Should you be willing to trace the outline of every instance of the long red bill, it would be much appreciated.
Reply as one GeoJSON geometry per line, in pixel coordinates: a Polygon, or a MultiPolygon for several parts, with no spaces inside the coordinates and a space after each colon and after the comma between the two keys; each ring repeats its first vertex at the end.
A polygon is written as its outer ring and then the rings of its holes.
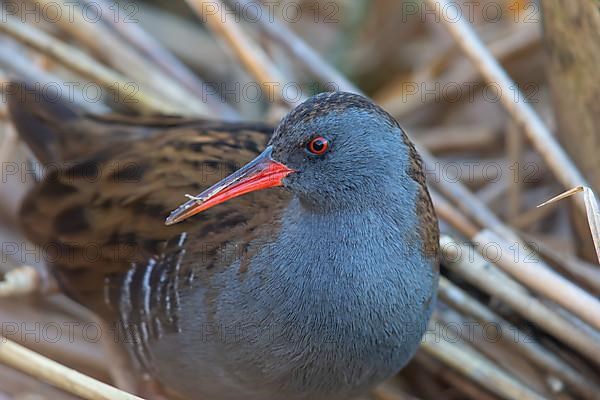
{"type": "Polygon", "coordinates": [[[247,193],[263,189],[282,185],[282,179],[295,171],[282,164],[273,160],[271,156],[272,152],[272,147],[270,146],[252,161],[237,171],[204,191],[196,196],[187,196],[191,199],[180,206],[170,214],[166,221],[166,225],[171,225],[182,221],[194,215],[223,202],[247,193]]]}

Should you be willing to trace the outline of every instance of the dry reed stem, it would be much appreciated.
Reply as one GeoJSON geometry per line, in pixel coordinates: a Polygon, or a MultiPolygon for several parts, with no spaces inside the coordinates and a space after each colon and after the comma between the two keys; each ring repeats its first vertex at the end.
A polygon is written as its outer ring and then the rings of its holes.
{"type": "MultiPolygon", "coordinates": [[[[457,93],[436,92],[435,96],[427,96],[423,98],[419,95],[411,95],[406,92],[406,80],[391,81],[385,88],[375,95],[376,100],[393,115],[402,118],[421,111],[429,107],[435,107],[435,99],[443,96],[452,97],[457,93]]],[[[440,75],[428,65],[412,74],[412,79],[417,85],[429,88],[435,83],[439,83],[439,88],[448,88],[457,83],[461,84],[478,82],[480,78],[476,68],[467,61],[458,60],[455,66],[450,70],[440,75]]],[[[541,41],[541,33],[537,27],[532,26],[497,37],[492,38],[489,43],[489,48],[494,57],[501,60],[509,60],[516,54],[534,49],[541,41]]]]}
{"type": "MultiPolygon", "coordinates": [[[[544,398],[502,370],[497,367],[494,363],[466,344],[450,342],[442,338],[438,338],[433,335],[428,333],[422,342],[421,346],[424,351],[492,392],[505,399],[512,400],[543,400],[544,398]]],[[[434,326],[440,323],[434,318],[430,326],[429,330],[435,332],[441,331],[434,326]]]]}
{"type": "MultiPolygon", "coordinates": [[[[509,121],[507,129],[506,142],[509,164],[517,167],[517,176],[521,176],[522,162],[524,146],[524,137],[518,126],[513,121],[509,121]]],[[[508,187],[508,192],[507,196],[508,200],[508,208],[507,219],[510,221],[516,218],[521,211],[524,182],[520,179],[516,179],[508,187]]]]}
{"type": "MultiPolygon", "coordinates": [[[[480,226],[492,229],[504,225],[502,221],[479,199],[468,189],[461,183],[457,181],[449,181],[437,176],[428,182],[447,198],[451,200],[464,214],[477,222],[480,226]]],[[[430,171],[436,171],[440,163],[429,151],[418,145],[418,149],[424,164],[425,170],[430,171]]]]}
{"type": "Polygon", "coordinates": [[[600,331],[600,302],[593,296],[549,268],[543,265],[537,260],[530,257],[528,253],[523,254],[518,247],[514,251],[514,247],[492,231],[486,229],[478,233],[474,238],[475,244],[481,254],[527,287],[569,310],[600,331]]]}
{"type": "Polygon", "coordinates": [[[586,186],[577,186],[539,205],[538,208],[554,203],[580,192],[583,192],[584,203],[587,217],[598,260],[600,261],[600,213],[595,195],[592,189],[586,186]]]}
{"type": "Polygon", "coordinates": [[[509,223],[513,229],[517,230],[526,229],[532,226],[537,222],[540,221],[554,213],[559,206],[553,205],[549,206],[544,208],[531,208],[509,219],[509,223]]]}
{"type": "Polygon", "coordinates": [[[398,388],[388,383],[383,383],[377,387],[372,391],[372,395],[375,399],[380,400],[418,400],[417,398],[406,393],[402,391],[398,388]]]}
{"type": "Polygon", "coordinates": [[[229,3],[234,3],[243,8],[247,17],[259,23],[261,28],[273,42],[277,43],[296,59],[308,71],[323,84],[327,85],[334,84],[337,91],[344,91],[356,93],[362,93],[357,87],[338,71],[330,65],[314,50],[301,38],[286,26],[273,19],[266,18],[270,13],[265,9],[260,2],[249,0],[229,0],[229,3]],[[248,5],[253,5],[256,7],[248,7],[248,5]]]}
{"type": "Polygon", "coordinates": [[[500,127],[491,126],[482,124],[467,124],[463,125],[455,125],[432,128],[414,132],[415,139],[416,137],[420,145],[428,149],[428,151],[435,154],[459,152],[473,152],[487,150],[501,142],[502,136],[500,127]]]}
{"type": "MultiPolygon", "coordinates": [[[[415,357],[416,362],[425,370],[426,378],[428,381],[434,377],[439,377],[453,388],[463,393],[467,399],[478,400],[498,400],[498,396],[494,395],[468,378],[449,368],[444,364],[423,351],[419,351],[415,357]]],[[[428,397],[436,399],[440,396],[439,392],[432,395],[428,392],[428,397]]]]}
{"type": "MultiPolygon", "coordinates": [[[[525,386],[544,396],[548,395],[548,389],[545,384],[545,372],[535,366],[527,359],[505,344],[500,336],[500,331],[499,327],[479,326],[467,317],[440,301],[435,315],[436,319],[444,329],[442,335],[446,336],[451,335],[449,341],[463,343],[491,361],[497,368],[505,372],[525,386]],[[491,330],[498,333],[497,337],[491,337],[486,334],[491,330]],[[468,327],[469,332],[465,335],[461,331],[461,327],[468,327]]],[[[550,378],[559,381],[554,376],[550,378]]]]}
{"type": "Polygon", "coordinates": [[[439,217],[443,219],[461,234],[470,239],[474,237],[479,231],[479,229],[454,207],[442,196],[431,189],[430,192],[434,205],[435,210],[439,217]]]}
{"type": "MultiPolygon", "coordinates": [[[[495,232],[508,242],[516,244],[524,253],[534,255],[535,252],[522,242],[516,233],[502,222],[481,200],[462,184],[456,181],[450,181],[436,176],[433,180],[429,180],[429,183],[450,200],[466,215],[483,227],[495,232]]],[[[440,165],[440,162],[425,149],[419,146],[419,150],[426,170],[432,171],[436,171],[436,165],[440,165]]],[[[541,262],[540,265],[548,269],[550,268],[541,262]]]]}
{"type": "MultiPolygon", "coordinates": [[[[41,30],[26,24],[11,16],[6,16],[5,20],[0,25],[0,30],[19,41],[56,60],[81,75],[97,82],[111,92],[121,95],[118,91],[127,89],[131,83],[126,77],[106,67],[79,50],[60,41],[41,30]]],[[[170,114],[177,114],[181,110],[163,101],[160,97],[144,88],[140,87],[138,91],[129,94],[131,98],[125,104],[137,108],[141,113],[153,113],[160,112],[170,114]]]]}
{"type": "MultiPolygon", "coordinates": [[[[450,0],[427,0],[427,3],[434,7],[438,18],[441,20],[464,52],[468,56],[488,82],[499,86],[504,94],[500,96],[500,100],[507,110],[527,135],[529,139],[558,179],[567,188],[587,184],[585,179],[535,111],[527,102],[525,96],[519,92],[515,96],[507,94],[514,92],[516,85],[482,42],[466,20],[455,14],[456,8],[450,7],[450,0]]],[[[584,204],[578,201],[578,205],[582,211],[586,210],[584,204]]]]}
{"type": "Polygon", "coordinates": [[[192,95],[202,102],[206,101],[208,107],[218,114],[220,118],[231,120],[239,120],[239,113],[230,106],[219,96],[212,93],[207,93],[205,83],[184,64],[152,36],[147,33],[139,24],[127,22],[124,17],[125,12],[118,3],[109,4],[106,0],[80,0],[85,4],[94,4],[102,8],[102,20],[116,30],[127,42],[140,51],[150,60],[154,63],[169,77],[175,80],[192,95]],[[110,7],[116,7],[120,10],[119,17],[109,18],[113,13],[110,7]]]}
{"type": "MultiPolygon", "coordinates": [[[[128,392],[132,392],[136,390],[137,386],[137,381],[136,376],[126,352],[122,346],[109,335],[103,335],[100,340],[104,351],[105,358],[110,365],[109,372],[112,383],[120,389],[128,392]]],[[[92,315],[91,318],[97,326],[99,326],[102,332],[109,332],[111,328],[107,323],[96,315],[92,315]]]]}
{"type": "Polygon", "coordinates": [[[67,392],[81,397],[88,400],[141,400],[140,398],[120,390],[75,371],[45,357],[11,341],[3,337],[0,337],[0,362],[59,388],[67,392]]]}
{"type": "Polygon", "coordinates": [[[570,324],[572,329],[581,332],[590,338],[591,338],[598,344],[600,344],[600,333],[592,327],[568,311],[563,308],[558,306],[554,303],[550,301],[545,299],[541,299],[541,302],[551,308],[560,316],[566,321],[570,324]]]}
{"type": "Polygon", "coordinates": [[[15,268],[5,273],[3,279],[0,280],[0,298],[12,297],[28,295],[38,292],[41,284],[41,276],[35,268],[28,266],[20,266],[22,267],[15,268]]]}
{"type": "Polygon", "coordinates": [[[14,153],[18,144],[18,139],[16,134],[13,128],[8,126],[4,125],[5,128],[0,131],[3,135],[0,138],[0,162],[4,162],[10,160],[10,156],[14,153]]]}
{"type": "MultiPolygon", "coordinates": [[[[83,12],[73,12],[69,13],[66,7],[52,0],[35,0],[41,7],[56,6],[63,15],[69,14],[70,18],[59,18],[57,22],[61,29],[80,41],[87,47],[107,61],[113,68],[151,90],[163,99],[180,110],[180,114],[191,115],[209,116],[210,112],[203,102],[156,66],[143,57],[125,41],[124,42],[112,28],[101,21],[93,23],[86,19],[83,12]]],[[[113,13],[115,18],[124,18],[113,13]]],[[[101,14],[107,16],[106,11],[101,14]]]]}
{"type": "Polygon", "coordinates": [[[276,88],[285,81],[282,76],[273,63],[262,48],[249,37],[235,21],[227,16],[228,14],[219,11],[224,10],[227,6],[220,0],[185,0],[195,12],[211,29],[217,36],[223,38],[239,59],[250,75],[257,79],[258,83],[263,87],[269,98],[273,97],[274,102],[282,101],[293,107],[298,103],[292,102],[281,95],[281,91],[276,88]]]}
{"type": "MultiPolygon", "coordinates": [[[[514,231],[507,226],[478,198],[461,183],[448,181],[437,178],[429,182],[445,196],[453,201],[461,210],[465,214],[490,231],[496,233],[500,243],[509,243],[519,249],[520,254],[524,254],[536,260],[537,267],[551,272],[551,268],[543,262],[529,246],[522,241],[514,231]]],[[[421,148],[419,148],[426,169],[434,171],[436,166],[439,162],[425,150],[421,148]]],[[[518,261],[505,256],[504,262],[513,264],[512,268],[518,265],[518,261]]]]}
{"type": "Polygon", "coordinates": [[[541,255],[555,263],[559,264],[561,268],[574,277],[579,283],[589,287],[600,295],[600,270],[597,265],[588,263],[572,255],[557,250],[542,240],[530,234],[521,232],[524,239],[531,243],[535,243],[535,247],[541,255]]]}
{"type": "Polygon", "coordinates": [[[590,400],[597,399],[600,388],[579,373],[568,364],[536,342],[526,339],[526,335],[515,326],[502,318],[444,277],[440,277],[439,292],[440,298],[460,312],[470,315],[483,324],[493,324],[499,327],[502,332],[512,332],[512,336],[519,340],[505,340],[506,343],[514,348],[538,366],[561,379],[584,398],[590,400]]]}
{"type": "Polygon", "coordinates": [[[526,289],[486,260],[473,249],[457,242],[447,236],[443,235],[440,241],[444,263],[448,268],[462,277],[470,283],[492,296],[497,298],[508,305],[516,312],[531,322],[578,351],[582,355],[588,359],[600,365],[600,344],[592,337],[580,329],[573,326],[571,322],[529,294],[526,289]]]}
{"type": "MultiPolygon", "coordinates": [[[[65,90],[69,90],[65,82],[56,76],[40,68],[23,54],[21,45],[9,38],[4,38],[0,40],[0,64],[7,69],[9,75],[14,78],[15,76],[27,82],[35,82],[42,86],[58,85],[65,90]]],[[[96,113],[104,113],[110,111],[110,108],[100,101],[96,102],[86,101],[80,91],[76,90],[72,92],[72,100],[80,107],[88,111],[96,113]]],[[[8,82],[4,82],[2,89],[5,89],[8,82]]]]}
{"type": "Polygon", "coordinates": [[[22,328],[37,326],[53,326],[75,322],[87,323],[88,319],[81,319],[71,315],[60,306],[65,299],[58,296],[52,298],[24,299],[20,301],[0,301],[0,318],[4,323],[0,328],[0,337],[4,337],[26,347],[30,350],[41,354],[49,358],[58,360],[76,370],[83,371],[92,376],[110,377],[107,370],[112,366],[103,353],[98,350],[99,346],[86,338],[81,332],[72,331],[73,335],[64,335],[56,340],[45,340],[45,335],[25,335],[21,329],[16,329],[13,323],[22,328]]]}

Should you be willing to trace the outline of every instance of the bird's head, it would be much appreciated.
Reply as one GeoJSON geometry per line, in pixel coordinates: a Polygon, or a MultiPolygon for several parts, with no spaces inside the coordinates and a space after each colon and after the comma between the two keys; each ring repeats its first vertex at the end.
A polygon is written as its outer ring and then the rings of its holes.
{"type": "Polygon", "coordinates": [[[369,202],[384,198],[390,199],[381,195],[391,190],[414,189],[415,185],[422,184],[422,174],[419,156],[396,121],[386,112],[363,96],[342,92],[331,92],[314,96],[295,108],[281,121],[267,147],[260,155],[239,170],[188,201],[172,213],[167,220],[167,224],[175,223],[232,198],[254,191],[279,186],[285,187],[298,196],[303,205],[316,211],[367,206],[369,202]]]}

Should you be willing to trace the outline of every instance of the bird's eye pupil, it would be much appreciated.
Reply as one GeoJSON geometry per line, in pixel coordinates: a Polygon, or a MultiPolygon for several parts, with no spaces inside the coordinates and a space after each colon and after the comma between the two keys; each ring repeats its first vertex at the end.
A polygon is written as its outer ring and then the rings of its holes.
{"type": "Polygon", "coordinates": [[[309,142],[307,146],[307,149],[310,153],[318,155],[324,154],[328,147],[328,140],[322,137],[316,137],[309,142]]]}

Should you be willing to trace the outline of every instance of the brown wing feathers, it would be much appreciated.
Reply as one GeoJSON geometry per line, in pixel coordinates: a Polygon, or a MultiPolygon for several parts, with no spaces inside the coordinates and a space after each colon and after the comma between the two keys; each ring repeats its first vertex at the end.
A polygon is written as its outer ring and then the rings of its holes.
{"type": "Polygon", "coordinates": [[[251,160],[266,144],[272,128],[258,124],[233,124],[164,117],[143,118],[110,116],[85,116],[62,104],[48,101],[41,95],[9,97],[9,111],[20,135],[29,145],[41,162],[53,165],[42,182],[33,189],[23,202],[21,214],[24,229],[33,242],[45,247],[44,254],[67,292],[94,309],[101,308],[103,280],[108,276],[125,273],[134,259],[156,253],[164,242],[190,227],[188,223],[168,227],[164,226],[164,219],[184,198],[184,194],[198,192],[251,160]]]}

